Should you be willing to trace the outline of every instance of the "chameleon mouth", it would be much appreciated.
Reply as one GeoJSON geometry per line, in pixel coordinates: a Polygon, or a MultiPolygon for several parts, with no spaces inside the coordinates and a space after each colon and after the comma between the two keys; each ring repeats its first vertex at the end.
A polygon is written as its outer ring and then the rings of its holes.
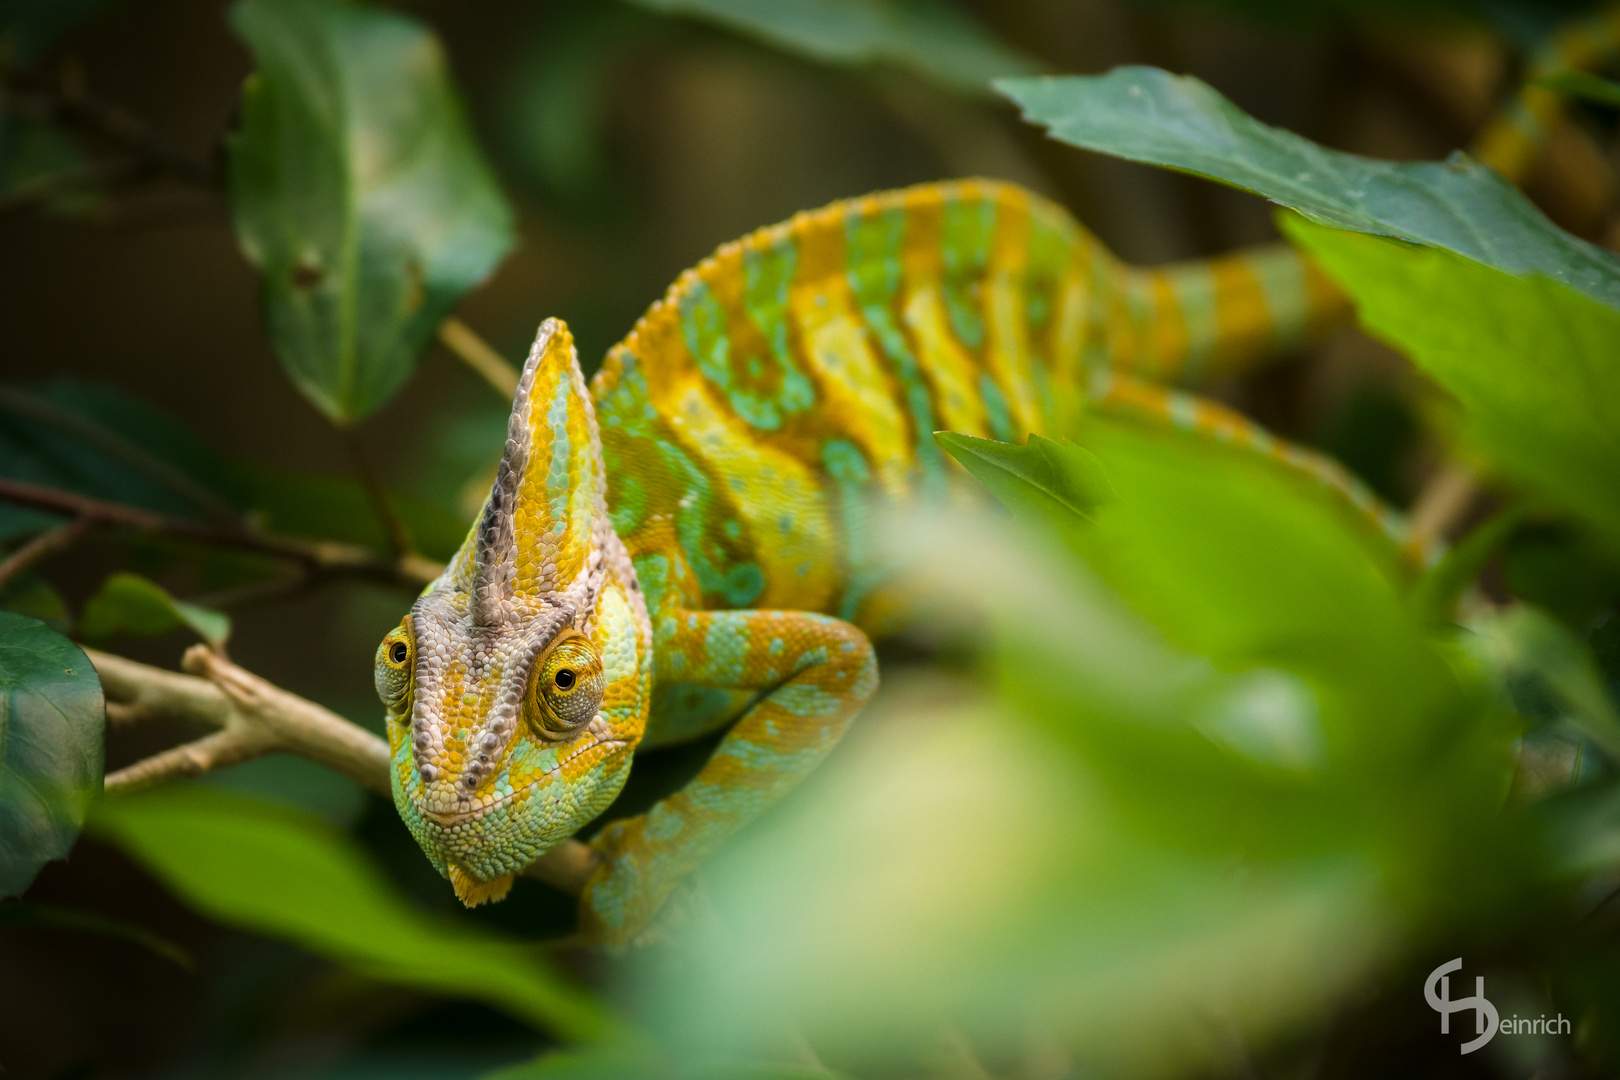
{"type": "Polygon", "coordinates": [[[610,750],[627,746],[627,741],[622,739],[598,739],[579,747],[565,759],[561,760],[552,768],[537,776],[527,784],[485,805],[470,806],[450,811],[437,811],[421,806],[421,792],[416,795],[417,808],[424,818],[442,827],[451,827],[478,819],[499,809],[542,784],[554,780],[568,764],[580,756],[598,747],[605,747],[610,750]]]}

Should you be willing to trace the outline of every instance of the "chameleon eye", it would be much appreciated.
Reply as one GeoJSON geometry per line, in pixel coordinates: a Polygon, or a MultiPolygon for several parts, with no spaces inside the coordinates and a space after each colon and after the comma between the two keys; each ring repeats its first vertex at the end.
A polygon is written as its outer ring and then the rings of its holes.
{"type": "Polygon", "coordinates": [[[600,660],[588,638],[576,633],[567,633],[557,639],[535,664],[524,704],[524,716],[543,738],[557,740],[571,737],[593,720],[599,711],[605,687],[605,677],[600,660]]]}
{"type": "Polygon", "coordinates": [[[377,651],[374,667],[374,683],[379,697],[390,712],[400,714],[409,711],[413,677],[414,645],[408,616],[384,638],[377,651]]]}

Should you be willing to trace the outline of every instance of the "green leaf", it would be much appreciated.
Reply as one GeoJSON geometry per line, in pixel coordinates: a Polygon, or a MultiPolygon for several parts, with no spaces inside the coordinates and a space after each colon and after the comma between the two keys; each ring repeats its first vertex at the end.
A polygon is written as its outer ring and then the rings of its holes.
{"type": "Polygon", "coordinates": [[[66,634],[71,630],[72,620],[66,605],[59,593],[48,583],[31,570],[26,570],[0,585],[0,609],[37,619],[59,633],[66,634]]]}
{"type": "Polygon", "coordinates": [[[262,271],[265,315],[278,357],[300,390],[334,421],[348,423],[372,413],[403,385],[438,325],[463,295],[488,275],[513,242],[512,215],[472,136],[435,36],[414,19],[379,9],[320,0],[241,0],[230,17],[260,66],[244,87],[241,130],[230,142],[229,181],[236,233],[246,257],[262,271]]]}
{"type": "Polygon", "coordinates": [[[1533,85],[1545,87],[1565,94],[1612,107],[1620,108],[1620,83],[1586,72],[1570,70],[1546,76],[1533,80],[1533,85]]]}
{"type": "Polygon", "coordinates": [[[1395,237],[1451,251],[1510,274],[1539,274],[1561,282],[1610,307],[1620,308],[1620,257],[1559,230],[1528,199],[1494,171],[1459,154],[1444,163],[1394,163],[1326,149],[1298,135],[1257,122],[1203,82],[1153,68],[1131,66],[1093,77],[1069,76],[997,81],[997,89],[1021,105],[1026,119],[1046,126],[1054,137],[1080,147],[1208,177],[1263,196],[1334,228],[1395,237]]]}
{"type": "Polygon", "coordinates": [[[99,677],[79,647],[38,621],[9,612],[0,612],[0,898],[21,894],[46,862],[66,856],[76,839],[90,801],[101,789],[105,711],[99,677]]]}
{"type": "Polygon", "coordinates": [[[1469,620],[1465,643],[1516,697],[1538,690],[1548,691],[1566,719],[1604,751],[1611,761],[1620,762],[1620,713],[1610,697],[1601,672],[1586,643],[1546,614],[1524,604],[1469,620]],[[1541,685],[1524,687],[1525,682],[1541,685]]]}
{"type": "Polygon", "coordinates": [[[1289,219],[1284,227],[1354,299],[1366,329],[1399,349],[1459,401],[1464,417],[1464,439],[1513,480],[1577,513],[1620,545],[1620,313],[1543,277],[1517,278],[1441,250],[1425,250],[1289,219]]]}
{"type": "Polygon", "coordinates": [[[1111,494],[1106,474],[1094,454],[1068,441],[1058,442],[1033,434],[1024,447],[948,432],[938,432],[934,437],[945,449],[1004,504],[1046,518],[1060,520],[1065,513],[1088,521],[1098,505],[1107,501],[1111,494]]]}
{"type": "Polygon", "coordinates": [[[997,39],[950,5],[929,0],[862,2],[858,0],[631,0],[640,6],[660,13],[695,17],[741,32],[773,46],[822,62],[852,65],[885,63],[901,67],[950,89],[988,95],[991,81],[1000,76],[1026,74],[1040,70],[1040,63],[997,39]]]}
{"type": "Polygon", "coordinates": [[[308,814],[230,796],[195,785],[179,785],[99,804],[91,821],[92,832],[123,848],[188,903],[214,919],[276,937],[340,961],[369,976],[438,993],[484,1001],[521,1020],[574,1040],[608,1034],[611,1022],[602,1008],[583,990],[569,985],[536,959],[524,943],[424,915],[408,904],[346,835],[308,814]]]}
{"type": "Polygon", "coordinates": [[[137,574],[119,571],[109,576],[97,593],[86,602],[79,623],[79,635],[89,642],[105,642],[119,635],[154,636],[187,627],[216,649],[229,637],[231,626],[230,618],[223,613],[175,599],[159,585],[137,574]]]}
{"type": "Polygon", "coordinates": [[[1442,623],[1449,622],[1458,597],[1476,579],[1487,563],[1525,521],[1529,513],[1529,507],[1521,505],[1503,510],[1472,529],[1463,539],[1445,553],[1439,562],[1425,572],[1413,592],[1414,607],[1428,620],[1442,623]]]}

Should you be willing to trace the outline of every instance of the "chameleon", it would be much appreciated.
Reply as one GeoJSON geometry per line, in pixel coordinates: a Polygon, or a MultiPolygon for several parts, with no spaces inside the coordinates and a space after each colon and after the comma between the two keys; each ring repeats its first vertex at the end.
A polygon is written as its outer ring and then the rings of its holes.
{"type": "Polygon", "coordinates": [[[395,806],[423,851],[468,906],[504,898],[516,873],[603,813],[626,782],[636,751],[727,730],[695,778],[642,814],[610,822],[589,842],[598,862],[580,898],[580,927],[588,940],[622,944],[646,928],[675,888],[734,831],[778,800],[826,756],[879,685],[873,642],[902,625],[908,607],[874,545],[871,504],[959,498],[965,475],[933,440],[937,429],[1013,442],[1072,430],[1087,409],[1110,409],[1184,427],[1273,456],[1316,477],[1398,536],[1401,521],[1331,461],[1278,441],[1230,409],[1160,385],[1232,375],[1345,319],[1348,304],[1313,265],[1284,244],[1150,270],[1125,266],[1058,205],[1011,184],[971,180],[929,184],[836,203],[733,241],[681,276],[585,382],[567,325],[546,319],[521,372],[497,478],[462,548],[379,646],[374,675],[386,711],[395,806]]]}

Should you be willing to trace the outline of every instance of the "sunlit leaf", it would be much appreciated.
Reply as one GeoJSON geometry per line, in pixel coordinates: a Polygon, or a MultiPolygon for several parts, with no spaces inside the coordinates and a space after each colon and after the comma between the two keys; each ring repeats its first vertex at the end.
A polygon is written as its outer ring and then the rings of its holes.
{"type": "Polygon", "coordinates": [[[569,985],[543,965],[526,944],[420,914],[396,891],[348,837],[311,815],[185,785],[100,803],[90,823],[95,833],[121,846],[187,902],[217,920],[283,939],[347,964],[370,976],[443,994],[484,1001],[522,1020],[573,1039],[603,1035],[611,1025],[606,1013],[584,990],[569,985]]]}
{"type": "Polygon", "coordinates": [[[74,843],[91,799],[100,791],[102,778],[104,707],[99,677],[81,649],[39,621],[9,612],[0,612],[0,898],[21,894],[46,862],[65,856],[74,843]]]}
{"type": "Polygon", "coordinates": [[[85,604],[78,627],[80,636],[90,642],[106,642],[120,635],[154,636],[187,627],[210,645],[218,647],[229,637],[231,626],[230,618],[223,613],[176,599],[159,585],[137,574],[120,571],[109,576],[98,591],[85,604]]]}
{"type": "Polygon", "coordinates": [[[1361,320],[1372,333],[1394,345],[1459,401],[1464,417],[1464,437],[1476,452],[1528,489],[1576,512],[1620,545],[1620,313],[1543,277],[1517,278],[1444,251],[1420,249],[1290,219],[1286,228],[1355,299],[1361,320]]]}
{"type": "Polygon", "coordinates": [[[464,293],[486,278],[512,243],[512,215],[475,142],[450,80],[441,48],[430,31],[411,18],[381,9],[322,0],[244,0],[232,9],[232,23],[254,54],[259,67],[244,89],[241,129],[230,144],[229,179],[236,234],[246,255],[262,272],[265,313],[276,352],[299,389],[332,419],[344,423],[369,415],[403,385],[438,324],[464,293]]]}
{"type": "Polygon", "coordinates": [[[1445,163],[1394,163],[1331,150],[1292,133],[1257,122],[1203,82],[1152,68],[1131,66],[1093,77],[1069,76],[998,81],[997,88],[1022,106],[1026,119],[1046,126],[1055,138],[1088,149],[1201,175],[1253,192],[1334,228],[1395,237],[1448,250],[1510,274],[1543,274],[1611,307],[1620,308],[1620,257],[1559,230],[1527,198],[1494,171],[1460,155],[1445,163]]]}
{"type": "Polygon", "coordinates": [[[950,4],[923,0],[631,0],[644,8],[664,13],[688,15],[728,27],[780,48],[823,62],[846,64],[886,63],[902,67],[949,88],[988,95],[992,78],[1035,72],[1041,66],[1026,55],[997,40],[950,4]]]}

